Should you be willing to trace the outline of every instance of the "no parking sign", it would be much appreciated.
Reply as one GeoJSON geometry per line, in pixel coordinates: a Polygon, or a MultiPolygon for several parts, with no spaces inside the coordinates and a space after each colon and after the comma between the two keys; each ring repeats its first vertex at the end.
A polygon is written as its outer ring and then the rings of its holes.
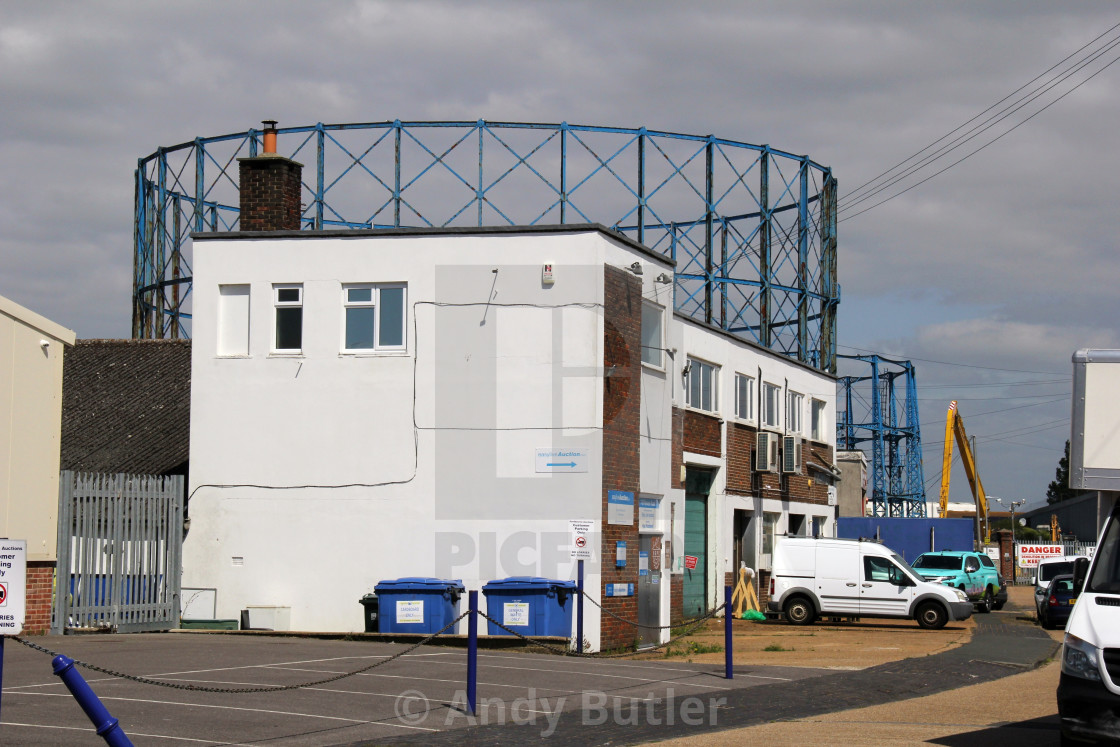
{"type": "Polygon", "coordinates": [[[22,633],[25,618],[26,582],[26,540],[0,540],[0,635],[13,636],[22,633]]]}

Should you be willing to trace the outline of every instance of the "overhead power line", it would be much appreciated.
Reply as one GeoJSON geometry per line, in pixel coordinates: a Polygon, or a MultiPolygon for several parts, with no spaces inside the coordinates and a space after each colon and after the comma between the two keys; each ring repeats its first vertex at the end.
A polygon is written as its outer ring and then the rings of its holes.
{"type": "MultiPolygon", "coordinates": [[[[964,130],[969,125],[1113,32],[1120,26],[1117,24],[1052,67],[957,128],[858,188],[841,199],[843,204],[837,209],[839,214],[852,210],[858,205],[895,186],[901,181],[915,175],[1010,117],[1097,61],[1120,44],[1120,36],[1108,39],[1103,46],[1046,82],[1027,90],[1025,94],[970,129],[964,130]],[[935,148],[934,152],[911,164],[914,159],[935,148]],[[939,145],[948,139],[948,144],[939,145]]],[[[934,178],[998,141],[1066,97],[1120,60],[1117,55],[1083,79],[1023,119],[943,168],[863,209],[838,219],[842,221],[853,218],[900,196],[934,178]]]]}

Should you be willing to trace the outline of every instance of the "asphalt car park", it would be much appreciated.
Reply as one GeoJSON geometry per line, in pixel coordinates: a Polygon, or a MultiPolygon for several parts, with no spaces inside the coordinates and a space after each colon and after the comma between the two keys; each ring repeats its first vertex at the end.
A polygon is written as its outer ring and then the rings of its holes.
{"type": "MultiPolygon", "coordinates": [[[[685,724],[717,724],[726,691],[812,678],[829,672],[825,669],[773,666],[738,666],[733,680],[723,679],[723,666],[679,661],[650,662],[575,658],[504,651],[479,651],[478,716],[466,714],[466,650],[429,645],[377,668],[330,683],[287,691],[244,694],[166,688],[84,670],[80,672],[134,744],[201,744],[338,745],[405,736],[423,742],[434,732],[489,724],[518,726],[528,734],[549,736],[561,714],[579,713],[581,721],[637,719],[645,723],[652,703],[669,708],[673,719],[685,724]]],[[[33,639],[38,644],[80,661],[178,686],[236,689],[296,685],[364,668],[407,647],[401,644],[303,638],[168,633],[154,634],[50,637],[33,639]]],[[[27,745],[83,745],[96,743],[92,725],[51,669],[51,657],[9,640],[6,645],[0,727],[4,743],[27,745]]]]}

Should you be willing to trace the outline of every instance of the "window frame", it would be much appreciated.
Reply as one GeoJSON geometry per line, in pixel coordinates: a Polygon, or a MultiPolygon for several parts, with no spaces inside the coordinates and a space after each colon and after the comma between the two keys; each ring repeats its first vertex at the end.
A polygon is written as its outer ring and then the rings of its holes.
{"type": "Polygon", "coordinates": [[[343,283],[341,287],[341,301],[340,350],[342,355],[366,355],[382,353],[395,353],[407,350],[408,343],[407,328],[408,315],[407,310],[407,283],[403,282],[358,282],[354,283],[343,283]],[[382,290],[397,289],[402,291],[401,310],[400,345],[384,345],[381,340],[382,330],[382,290]],[[372,343],[370,347],[347,347],[348,331],[348,310],[353,308],[373,308],[372,335],[372,343]],[[349,291],[367,289],[371,291],[370,301],[350,301],[349,291]]]}
{"type": "Polygon", "coordinates": [[[759,416],[760,420],[759,425],[768,429],[777,430],[781,428],[781,396],[782,386],[762,381],[762,400],[759,416]],[[769,398],[771,391],[775,393],[774,399],[769,398]],[[773,415],[773,421],[770,420],[769,415],[773,415]]]}
{"type": "Polygon", "coordinates": [[[787,432],[791,434],[800,435],[804,435],[803,411],[805,398],[805,394],[792,390],[787,390],[786,397],[786,420],[787,432]]]}
{"type": "MultiPolygon", "coordinates": [[[[699,411],[714,414],[719,414],[719,378],[720,366],[689,355],[686,360],[688,368],[685,384],[685,402],[687,407],[699,411]],[[699,404],[692,402],[692,385],[694,377],[703,369],[708,369],[710,373],[709,384],[709,392],[710,408],[703,406],[703,401],[699,404]]],[[[701,400],[703,400],[703,391],[701,392],[701,400]]]]}
{"type": "Polygon", "coordinates": [[[282,355],[301,355],[303,351],[304,304],[305,300],[304,287],[302,283],[273,283],[272,288],[273,314],[273,333],[271,337],[271,353],[282,355]],[[291,348],[279,347],[281,309],[299,308],[299,347],[291,348]],[[286,290],[298,290],[298,299],[294,301],[280,301],[280,292],[286,290]]]}
{"type": "Polygon", "coordinates": [[[647,299],[643,299],[640,338],[641,365],[665,371],[665,340],[664,307],[647,299]],[[647,312],[656,312],[657,326],[657,336],[656,345],[646,345],[646,330],[647,312]],[[647,361],[645,357],[652,352],[656,353],[656,361],[647,361]]]}
{"type": "Polygon", "coordinates": [[[756,378],[736,371],[734,379],[734,412],[737,419],[749,422],[755,422],[755,417],[754,407],[756,378]],[[740,382],[746,382],[747,386],[745,395],[741,390],[740,382]]]}
{"type": "Polygon", "coordinates": [[[827,439],[824,427],[825,414],[827,410],[827,401],[815,398],[810,398],[810,423],[811,439],[818,442],[827,442],[827,439]]]}

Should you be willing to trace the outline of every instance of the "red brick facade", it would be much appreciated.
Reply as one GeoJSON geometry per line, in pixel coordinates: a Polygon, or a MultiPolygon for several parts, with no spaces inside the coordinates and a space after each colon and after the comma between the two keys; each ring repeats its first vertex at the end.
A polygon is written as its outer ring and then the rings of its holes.
{"type": "Polygon", "coordinates": [[[23,633],[27,635],[40,635],[49,632],[51,621],[53,584],[56,564],[52,561],[28,561],[26,573],[26,607],[23,633]]]}
{"type": "Polygon", "coordinates": [[[259,157],[239,159],[240,197],[240,230],[247,231],[299,230],[301,211],[301,182],[302,164],[274,154],[259,157]]]}
{"type": "MultiPolygon", "coordinates": [[[[640,403],[641,365],[640,361],[642,296],[641,279],[626,271],[606,265],[604,269],[604,300],[603,459],[602,516],[602,601],[604,609],[637,624],[637,596],[607,597],[605,584],[633,584],[636,590],[638,579],[638,559],[637,498],[639,489],[640,403]],[[609,524],[607,496],[611,490],[628,491],[635,500],[633,522],[629,525],[609,524]],[[625,568],[615,568],[616,543],[620,541],[626,542],[627,563],[625,568]]],[[[637,637],[635,626],[601,613],[601,648],[605,650],[633,645],[637,637]]]]}
{"type": "Polygon", "coordinates": [[[721,420],[717,417],[686,409],[684,413],[683,438],[683,447],[684,451],[716,457],[722,457],[721,420]]]}

